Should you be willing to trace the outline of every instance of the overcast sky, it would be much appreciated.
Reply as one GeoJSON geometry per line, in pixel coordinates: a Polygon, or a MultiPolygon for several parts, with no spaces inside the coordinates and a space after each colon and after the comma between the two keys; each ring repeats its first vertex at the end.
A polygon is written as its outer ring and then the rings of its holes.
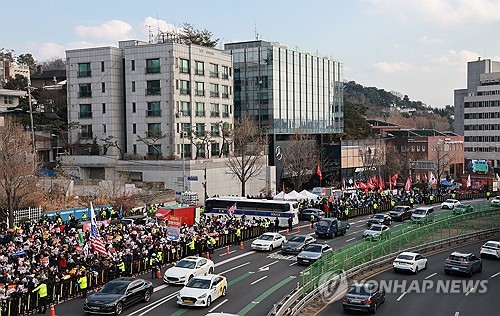
{"type": "Polygon", "coordinates": [[[132,1],[128,0],[42,1],[26,0],[21,3],[7,0],[1,4],[2,20],[0,48],[13,49],[16,54],[30,53],[39,61],[65,56],[66,49],[100,46],[117,46],[119,40],[130,39],[148,40],[148,30],[176,28],[187,22],[200,29],[208,29],[223,43],[255,39],[255,29],[260,39],[278,42],[291,48],[333,58],[344,64],[344,80],[353,80],[365,86],[371,86],[408,95],[413,100],[419,100],[434,107],[442,107],[453,102],[453,90],[466,86],[466,63],[479,57],[500,60],[500,0],[300,0],[253,0],[249,1],[227,0],[152,0],[132,1]]]}

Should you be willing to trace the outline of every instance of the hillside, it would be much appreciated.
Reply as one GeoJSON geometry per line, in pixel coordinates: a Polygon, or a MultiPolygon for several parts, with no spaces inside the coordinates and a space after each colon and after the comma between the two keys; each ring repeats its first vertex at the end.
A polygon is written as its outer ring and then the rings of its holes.
{"type": "Polygon", "coordinates": [[[365,87],[353,81],[344,82],[344,101],[350,103],[355,106],[366,109],[364,112],[369,113],[366,118],[369,119],[377,119],[400,125],[406,128],[429,129],[435,129],[441,131],[453,131],[453,122],[452,118],[453,112],[453,107],[448,105],[443,109],[433,108],[420,101],[413,101],[406,95],[392,91],[391,92],[374,87],[365,87]]]}

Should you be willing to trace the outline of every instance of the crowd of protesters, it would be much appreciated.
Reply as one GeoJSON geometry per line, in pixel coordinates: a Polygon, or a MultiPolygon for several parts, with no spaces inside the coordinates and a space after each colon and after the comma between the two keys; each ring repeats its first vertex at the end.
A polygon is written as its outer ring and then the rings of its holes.
{"type": "MultiPolygon", "coordinates": [[[[25,222],[8,230],[5,224],[0,224],[0,301],[5,309],[7,300],[17,298],[24,294],[38,292],[38,305],[42,305],[44,311],[47,294],[47,285],[57,284],[69,279],[74,279],[74,289],[66,288],[60,291],[58,299],[63,300],[75,295],[86,295],[89,278],[102,274],[101,282],[107,281],[119,276],[128,276],[146,269],[135,269],[138,263],[143,262],[146,268],[152,272],[150,277],[155,278],[157,269],[166,263],[175,261],[186,255],[196,255],[203,256],[212,252],[216,245],[218,236],[233,236],[232,242],[240,244],[242,231],[257,228],[257,232],[277,230],[273,220],[256,220],[252,218],[223,216],[211,217],[201,217],[200,221],[193,226],[181,225],[180,234],[176,240],[169,238],[166,225],[158,223],[143,225],[125,224],[116,219],[122,214],[110,209],[104,209],[96,213],[99,220],[110,219],[109,223],[100,225],[99,232],[107,250],[105,255],[97,253],[92,249],[88,231],[72,216],[65,222],[58,214],[52,218],[42,217],[37,223],[25,222]]],[[[433,197],[445,193],[434,190],[411,190],[410,192],[398,191],[396,195],[377,192],[355,194],[348,196],[326,199],[300,201],[300,208],[315,207],[324,210],[327,216],[349,220],[349,211],[356,208],[369,207],[376,213],[379,206],[404,203],[419,204],[433,202],[433,197]]]]}

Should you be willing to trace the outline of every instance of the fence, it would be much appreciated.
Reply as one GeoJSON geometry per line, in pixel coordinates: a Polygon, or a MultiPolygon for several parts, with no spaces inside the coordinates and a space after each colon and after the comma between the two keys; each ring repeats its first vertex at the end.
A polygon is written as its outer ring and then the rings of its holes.
{"type": "Polygon", "coordinates": [[[477,211],[454,216],[444,212],[437,216],[433,222],[419,224],[408,222],[399,229],[394,231],[386,238],[375,240],[361,240],[350,246],[339,249],[328,256],[316,262],[303,271],[301,284],[296,291],[288,296],[284,302],[280,302],[278,312],[272,314],[284,315],[295,302],[303,300],[318,292],[318,289],[321,285],[321,275],[331,272],[345,271],[395,253],[410,248],[427,243],[431,243],[448,238],[451,238],[480,230],[498,230],[500,226],[500,208],[492,208],[486,203],[477,211]]]}
{"type": "Polygon", "coordinates": [[[30,208],[18,210],[15,210],[14,215],[14,225],[19,223],[19,222],[22,218],[26,218],[30,220],[31,221],[38,221],[41,216],[42,212],[42,207],[40,206],[36,208],[30,208]]]}
{"type": "MultiPolygon", "coordinates": [[[[38,307],[38,298],[36,293],[17,293],[7,300],[1,300],[1,306],[0,315],[4,316],[25,315],[34,313],[38,307]]],[[[73,277],[60,282],[48,284],[48,303],[57,303],[71,299],[80,295],[77,285],[77,278],[73,277]]],[[[263,228],[256,226],[247,228],[241,230],[241,236],[239,239],[235,233],[224,234],[216,237],[216,248],[221,248],[238,242],[255,238],[263,233],[263,228]]],[[[111,270],[105,270],[93,271],[88,274],[88,290],[94,290],[117,276],[115,269],[111,270]]],[[[150,271],[151,267],[148,263],[148,258],[141,258],[130,262],[125,262],[125,273],[122,275],[135,276],[150,271]]],[[[179,249],[171,250],[165,253],[161,266],[174,262],[193,253],[188,248],[185,244],[179,249]]]]}

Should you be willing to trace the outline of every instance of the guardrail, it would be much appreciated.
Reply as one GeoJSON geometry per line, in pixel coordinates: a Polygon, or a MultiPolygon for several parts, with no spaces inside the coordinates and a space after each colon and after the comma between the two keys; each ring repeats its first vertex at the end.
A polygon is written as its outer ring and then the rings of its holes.
{"type": "Polygon", "coordinates": [[[345,271],[364,271],[369,266],[374,263],[380,264],[389,258],[393,259],[395,255],[404,249],[411,249],[420,250],[430,245],[434,246],[438,244],[442,245],[458,238],[462,240],[468,236],[479,233],[478,231],[489,233],[500,230],[500,219],[492,220],[488,216],[494,216],[500,214],[500,208],[492,208],[488,206],[481,210],[461,215],[454,215],[444,216],[435,222],[422,225],[416,225],[409,223],[389,239],[384,239],[374,242],[366,240],[360,241],[349,247],[342,248],[312,265],[302,272],[302,286],[298,285],[296,289],[275,305],[269,315],[295,315],[307,303],[319,295],[321,288],[321,276],[328,272],[345,271]]]}

